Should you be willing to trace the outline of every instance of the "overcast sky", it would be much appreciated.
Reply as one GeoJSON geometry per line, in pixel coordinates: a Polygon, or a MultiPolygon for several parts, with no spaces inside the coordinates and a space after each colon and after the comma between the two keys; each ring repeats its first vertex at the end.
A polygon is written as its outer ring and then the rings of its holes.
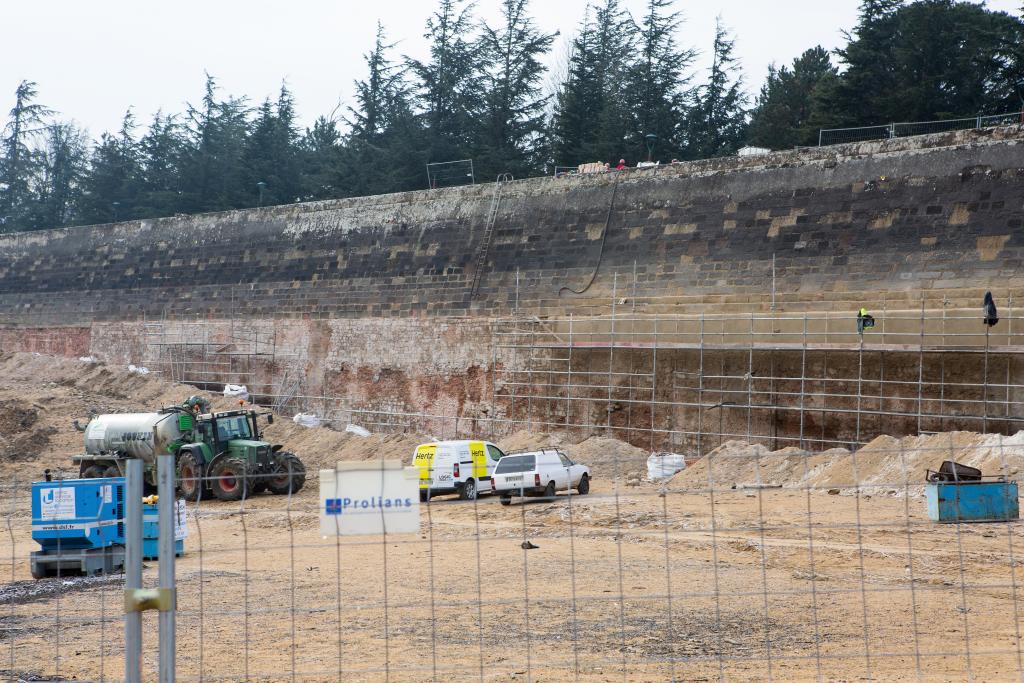
{"type": "MultiPolygon", "coordinates": [[[[225,93],[247,96],[255,102],[276,94],[283,79],[295,95],[302,125],[351,101],[353,80],[364,76],[363,54],[371,48],[377,19],[383,22],[400,55],[425,56],[424,23],[436,4],[435,0],[288,0],[176,0],[170,3],[141,0],[38,0],[34,3],[4,0],[0,15],[0,111],[9,111],[17,84],[24,78],[38,82],[40,101],[86,127],[94,135],[116,128],[129,105],[143,124],[158,110],[182,112],[185,102],[200,100],[205,70],[217,78],[225,93]]],[[[697,67],[706,67],[716,16],[720,14],[737,39],[736,53],[746,74],[748,90],[756,93],[770,63],[787,64],[805,49],[820,44],[831,50],[843,43],[841,30],[855,24],[858,0],[677,0],[676,6],[686,17],[678,37],[682,45],[698,48],[703,53],[697,67]]],[[[542,29],[561,32],[550,62],[560,59],[584,12],[587,0],[533,0],[532,11],[542,29]]],[[[488,21],[498,17],[499,0],[477,0],[477,14],[488,21]]],[[[988,0],[988,8],[1014,12],[1020,5],[1019,0],[988,0]]],[[[636,18],[643,14],[644,0],[622,0],[636,18]]]]}

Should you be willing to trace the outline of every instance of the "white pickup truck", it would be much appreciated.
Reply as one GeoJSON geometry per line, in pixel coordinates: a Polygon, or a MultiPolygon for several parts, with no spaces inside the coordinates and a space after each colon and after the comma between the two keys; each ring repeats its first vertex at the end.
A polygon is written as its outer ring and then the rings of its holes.
{"type": "Polygon", "coordinates": [[[575,463],[564,453],[558,449],[550,448],[504,455],[498,462],[491,480],[492,492],[498,494],[503,505],[509,505],[513,495],[526,496],[541,496],[554,499],[556,491],[575,489],[579,495],[588,494],[591,475],[589,467],[575,463]]]}

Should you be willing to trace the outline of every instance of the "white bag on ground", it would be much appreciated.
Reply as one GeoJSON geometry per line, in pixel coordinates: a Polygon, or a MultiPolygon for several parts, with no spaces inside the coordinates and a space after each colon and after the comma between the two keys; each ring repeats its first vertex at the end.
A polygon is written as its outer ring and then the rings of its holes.
{"type": "Polygon", "coordinates": [[[298,413],[293,417],[293,421],[297,424],[304,427],[318,427],[322,424],[320,418],[314,414],[298,413]]]}
{"type": "Polygon", "coordinates": [[[137,366],[131,364],[127,367],[129,372],[135,374],[146,375],[150,373],[147,367],[137,366]]]}
{"type": "Polygon", "coordinates": [[[226,384],[223,391],[223,395],[227,397],[234,397],[243,400],[249,400],[249,393],[246,385],[240,385],[226,384]]]}
{"type": "Polygon", "coordinates": [[[654,481],[667,478],[686,468],[685,458],[683,455],[672,453],[654,453],[647,460],[648,479],[654,481]]]}
{"type": "Polygon", "coordinates": [[[94,364],[98,362],[94,356],[84,356],[77,359],[81,362],[89,364],[94,364]]]}
{"type": "Polygon", "coordinates": [[[367,430],[359,425],[350,424],[346,426],[345,432],[351,433],[361,437],[366,438],[372,434],[367,430]]]}

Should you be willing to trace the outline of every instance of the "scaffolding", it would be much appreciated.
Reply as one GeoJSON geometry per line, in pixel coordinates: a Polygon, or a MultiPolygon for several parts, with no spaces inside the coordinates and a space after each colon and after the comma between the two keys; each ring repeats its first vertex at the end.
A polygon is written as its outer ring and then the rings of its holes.
{"type": "MultiPolygon", "coordinates": [[[[918,308],[889,308],[883,299],[875,328],[858,333],[854,311],[794,311],[754,304],[748,312],[665,313],[662,300],[636,297],[636,283],[621,290],[615,274],[609,298],[588,297],[583,314],[537,316],[518,312],[491,321],[491,346],[487,380],[489,392],[475,407],[456,396],[450,413],[424,410],[410,399],[366,400],[335,394],[339,386],[313,380],[305,353],[283,350],[273,320],[159,320],[145,323],[149,367],[167,378],[218,392],[225,383],[246,384],[254,402],[286,414],[312,410],[333,425],[356,423],[378,432],[421,432],[443,438],[486,434],[495,438],[520,430],[610,436],[652,451],[669,450],[699,457],[731,439],[800,449],[855,448],[880,435],[922,434],[953,429],[1008,433],[1023,428],[1024,385],[1017,366],[1024,349],[1024,326],[1015,315],[1012,298],[1005,302],[998,327],[983,326],[980,312],[921,297],[918,308]]],[[[417,377],[442,382],[450,377],[425,367],[417,377]]]]}
{"type": "Polygon", "coordinates": [[[231,318],[226,321],[196,320],[171,320],[163,316],[160,320],[143,322],[147,367],[153,372],[172,381],[193,385],[203,390],[220,391],[228,383],[246,386],[254,402],[286,412],[301,391],[303,379],[298,355],[278,348],[276,332],[273,327],[255,323],[243,324],[231,318]]]}
{"type": "Polygon", "coordinates": [[[534,430],[608,434],[652,450],[684,451],[697,457],[733,438],[772,447],[855,448],[882,434],[918,434],[951,429],[1010,432],[1022,428],[1022,394],[1014,363],[1024,350],[1024,336],[1010,299],[997,329],[983,326],[980,311],[927,307],[923,297],[918,310],[886,310],[876,313],[877,327],[858,334],[855,312],[761,312],[687,315],[643,314],[650,301],[619,297],[616,276],[607,315],[544,317],[517,315],[496,322],[495,344],[513,358],[497,375],[495,399],[507,417],[534,430]]]}

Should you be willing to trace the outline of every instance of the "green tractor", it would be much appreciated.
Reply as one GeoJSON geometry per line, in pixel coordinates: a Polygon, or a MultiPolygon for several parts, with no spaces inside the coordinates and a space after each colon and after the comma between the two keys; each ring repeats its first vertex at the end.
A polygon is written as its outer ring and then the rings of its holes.
{"type": "Polygon", "coordinates": [[[264,491],[279,495],[296,493],[304,486],[306,474],[302,462],[293,454],[263,440],[257,417],[265,414],[270,424],[274,416],[242,408],[213,414],[209,400],[195,395],[179,406],[172,406],[153,413],[113,414],[95,416],[83,430],[85,434],[85,454],[72,458],[80,465],[80,476],[84,478],[123,476],[125,459],[136,458],[145,461],[144,476],[147,489],[156,489],[156,454],[170,453],[176,456],[179,487],[183,497],[189,501],[212,497],[233,502],[264,491]]]}
{"type": "MultiPolygon", "coordinates": [[[[257,418],[261,415],[253,410],[240,409],[215,413],[209,412],[209,402],[201,397],[192,397],[182,405],[194,415],[194,423],[171,448],[177,455],[179,487],[185,500],[195,501],[212,495],[221,500],[237,500],[266,491],[276,495],[285,495],[298,492],[304,486],[306,474],[304,466],[296,455],[282,450],[282,445],[273,445],[263,440],[257,418]]],[[[273,422],[272,414],[266,414],[269,423],[273,422]]]]}

